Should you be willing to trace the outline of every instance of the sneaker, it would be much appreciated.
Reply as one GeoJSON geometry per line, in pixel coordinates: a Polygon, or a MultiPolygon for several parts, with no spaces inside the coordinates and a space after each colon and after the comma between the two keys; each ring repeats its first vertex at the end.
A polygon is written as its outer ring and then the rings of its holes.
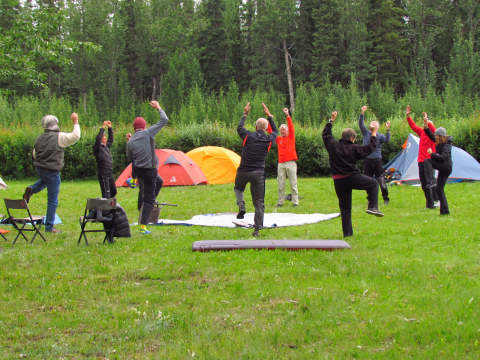
{"type": "Polygon", "coordinates": [[[28,203],[30,199],[30,198],[33,194],[33,191],[31,187],[26,187],[25,191],[23,195],[23,199],[28,203]]]}
{"type": "Polygon", "coordinates": [[[260,233],[259,235],[259,230],[257,229],[256,228],[252,234],[253,237],[259,237],[260,233]]]}
{"type": "Polygon", "coordinates": [[[382,217],[385,215],[377,209],[375,208],[369,208],[365,211],[369,214],[374,215],[378,217],[382,217]]]}
{"type": "Polygon", "coordinates": [[[245,211],[245,209],[240,209],[236,217],[238,219],[244,219],[245,211]]]}
{"type": "Polygon", "coordinates": [[[144,235],[148,235],[151,234],[151,231],[148,230],[145,225],[141,225],[139,230],[140,234],[144,235]]]}
{"type": "Polygon", "coordinates": [[[440,207],[440,201],[434,201],[434,203],[433,207],[436,208],[440,207]]]}
{"type": "Polygon", "coordinates": [[[51,230],[46,230],[46,232],[57,234],[61,232],[62,231],[56,228],[52,228],[51,230]]]}

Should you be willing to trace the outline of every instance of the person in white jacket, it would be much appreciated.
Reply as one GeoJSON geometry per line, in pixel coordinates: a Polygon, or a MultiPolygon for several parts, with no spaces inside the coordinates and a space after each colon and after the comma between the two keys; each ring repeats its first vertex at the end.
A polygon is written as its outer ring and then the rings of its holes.
{"type": "Polygon", "coordinates": [[[23,197],[27,203],[32,195],[41,191],[46,187],[48,192],[47,201],[47,211],[45,223],[45,230],[48,232],[57,233],[60,231],[54,227],[54,223],[61,181],[60,173],[64,166],[64,149],[74,144],[79,140],[81,135],[77,113],[72,113],[71,118],[73,125],[73,131],[69,133],[61,132],[58,123],[58,118],[53,115],[47,115],[42,118],[41,122],[44,129],[44,133],[37,137],[32,153],[39,180],[26,188],[23,197]]]}

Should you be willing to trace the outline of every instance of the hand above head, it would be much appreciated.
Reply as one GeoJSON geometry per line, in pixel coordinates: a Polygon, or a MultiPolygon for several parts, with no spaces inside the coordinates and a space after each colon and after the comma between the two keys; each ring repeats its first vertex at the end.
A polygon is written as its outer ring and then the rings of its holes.
{"type": "Polygon", "coordinates": [[[102,125],[103,129],[104,128],[108,127],[108,124],[107,123],[109,122],[105,121],[104,121],[102,125]]]}
{"type": "Polygon", "coordinates": [[[250,111],[251,107],[250,102],[248,102],[244,108],[244,115],[248,115],[250,111]]]}
{"type": "Polygon", "coordinates": [[[111,121],[107,121],[107,125],[110,129],[112,126],[112,125],[111,121]]]}
{"type": "Polygon", "coordinates": [[[362,105],[361,112],[362,115],[367,111],[368,107],[364,105],[363,107],[362,105]]]}
{"type": "Polygon", "coordinates": [[[74,125],[78,124],[78,114],[74,112],[74,113],[71,114],[71,119],[74,125]]]}
{"type": "Polygon", "coordinates": [[[158,110],[162,109],[161,108],[158,101],[153,100],[148,104],[154,108],[158,110]]]}
{"type": "Polygon", "coordinates": [[[333,122],[334,122],[338,114],[338,113],[337,111],[333,111],[331,115],[331,117],[330,121],[333,122]]]}
{"type": "Polygon", "coordinates": [[[389,131],[390,129],[391,124],[390,121],[387,121],[385,124],[386,130],[389,131]]]}
{"type": "Polygon", "coordinates": [[[408,117],[411,113],[411,109],[410,105],[407,105],[406,110],[406,114],[408,117]]]}
{"type": "Polygon", "coordinates": [[[288,108],[284,107],[286,108],[282,108],[284,109],[282,110],[286,117],[290,116],[288,108]]]}
{"type": "Polygon", "coordinates": [[[264,112],[267,117],[272,117],[272,115],[269,110],[267,106],[263,103],[262,104],[262,105],[264,112]]]}

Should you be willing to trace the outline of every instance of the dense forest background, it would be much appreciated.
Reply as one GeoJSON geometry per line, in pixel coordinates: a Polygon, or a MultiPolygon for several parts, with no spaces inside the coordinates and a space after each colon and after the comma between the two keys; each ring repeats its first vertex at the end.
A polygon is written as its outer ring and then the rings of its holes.
{"type": "Polygon", "coordinates": [[[299,88],[349,87],[353,76],[356,88],[363,94],[376,87],[385,88],[399,98],[410,90],[423,97],[429,93],[476,100],[480,89],[480,4],[478,0],[202,0],[36,0],[0,0],[0,94],[11,102],[23,96],[63,97],[86,110],[88,102],[93,100],[99,112],[106,115],[150,99],[159,99],[169,113],[178,112],[194,90],[204,95],[222,96],[230,91],[237,95],[259,90],[281,95],[283,102],[293,108],[299,88]]]}
{"type": "MultiPolygon", "coordinates": [[[[0,157],[2,176],[18,178],[36,175],[29,155],[35,138],[40,132],[40,118],[47,113],[58,115],[62,129],[70,130],[70,112],[79,112],[83,135],[80,143],[66,152],[67,167],[62,174],[68,179],[95,175],[95,162],[91,153],[91,146],[99,125],[105,120],[113,120],[118,140],[123,138],[135,116],[143,115],[150,124],[159,118],[146,102],[156,98],[169,115],[170,123],[157,137],[157,146],[187,151],[202,145],[225,146],[237,152],[241,151],[235,129],[246,101],[252,101],[251,125],[256,117],[262,115],[261,103],[265,101],[279,122],[283,121],[281,108],[290,106],[297,129],[297,146],[300,158],[299,174],[313,176],[328,174],[328,159],[320,137],[322,125],[332,110],[339,110],[339,125],[333,129],[337,136],[343,126],[358,127],[356,121],[361,105],[368,105],[367,119],[392,120],[392,141],[384,149],[384,160],[391,159],[400,148],[410,130],[405,120],[405,105],[411,104],[416,119],[425,110],[437,126],[445,126],[456,143],[480,160],[480,2],[476,0],[111,0],[0,0],[0,157]]],[[[113,149],[117,174],[125,165],[123,139],[113,149]]],[[[276,154],[272,151],[266,164],[270,174],[275,174],[276,154]]]]}

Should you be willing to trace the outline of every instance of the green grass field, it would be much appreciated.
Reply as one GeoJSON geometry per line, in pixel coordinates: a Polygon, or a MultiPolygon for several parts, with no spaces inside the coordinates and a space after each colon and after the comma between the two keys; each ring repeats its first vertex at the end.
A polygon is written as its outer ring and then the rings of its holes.
{"type": "MultiPolygon", "coordinates": [[[[58,213],[63,221],[59,235],[47,234],[47,244],[38,239],[32,244],[0,242],[0,358],[6,359],[294,359],[386,358],[391,359],[478,359],[480,355],[480,237],[479,223],[480,183],[447,184],[446,191],[452,215],[440,218],[438,210],[427,210],[420,187],[390,186],[391,201],[389,207],[381,207],[386,217],[378,218],[366,214],[366,193],[354,191],[353,222],[355,236],[347,239],[352,249],[340,251],[240,251],[199,253],[190,251],[195,240],[250,238],[251,230],[176,226],[152,227],[153,236],[140,236],[133,227],[133,238],[119,238],[114,245],[103,245],[101,234],[90,235],[90,246],[76,245],[79,234],[78,218],[83,212],[86,197],[97,197],[100,189],[95,181],[62,182],[58,213]]],[[[164,208],[160,217],[185,220],[196,214],[236,211],[232,184],[212,186],[163,188],[158,200],[179,204],[178,208],[164,208]]],[[[299,179],[301,206],[293,208],[290,202],[278,211],[305,213],[339,211],[331,179],[299,179]]],[[[262,230],[262,239],[342,239],[340,218],[312,225],[262,230]]],[[[137,220],[136,190],[121,188],[117,197],[133,222],[137,220]]],[[[276,180],[267,181],[266,212],[276,211],[276,180]]],[[[3,197],[19,198],[30,181],[11,181],[3,197]]],[[[47,205],[45,191],[32,197],[30,205],[35,213],[43,213],[47,205]]],[[[254,211],[247,191],[247,211],[254,211]]]]}

